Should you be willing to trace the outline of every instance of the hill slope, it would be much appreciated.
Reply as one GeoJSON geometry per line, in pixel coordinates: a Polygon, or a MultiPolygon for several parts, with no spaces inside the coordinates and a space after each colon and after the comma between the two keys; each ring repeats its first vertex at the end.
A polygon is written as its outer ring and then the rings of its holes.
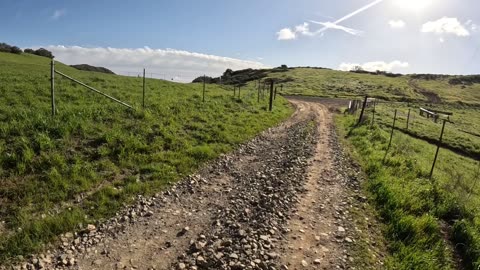
{"type": "Polygon", "coordinates": [[[71,67],[73,67],[79,70],[90,71],[104,73],[111,74],[115,74],[114,72],[106,68],[102,67],[97,67],[86,64],[81,64],[77,65],[71,65],[71,67]]]}
{"type": "Polygon", "coordinates": [[[398,77],[388,77],[384,75],[377,75],[338,71],[326,69],[300,68],[294,68],[284,72],[269,73],[269,77],[287,81],[284,85],[284,90],[282,93],[288,95],[304,95],[330,97],[351,97],[367,95],[388,100],[442,103],[476,105],[480,105],[480,84],[475,83],[469,84],[450,84],[450,80],[456,76],[440,76],[434,79],[428,80],[418,77],[410,75],[406,75],[398,77]]]}

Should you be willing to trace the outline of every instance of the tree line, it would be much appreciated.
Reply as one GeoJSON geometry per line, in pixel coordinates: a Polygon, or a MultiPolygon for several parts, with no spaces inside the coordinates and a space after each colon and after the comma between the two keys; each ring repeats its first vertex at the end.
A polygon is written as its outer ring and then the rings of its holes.
{"type": "Polygon", "coordinates": [[[38,48],[40,49],[35,50],[28,48],[24,50],[20,49],[19,47],[10,45],[6,43],[0,43],[0,52],[3,52],[17,54],[27,53],[36,55],[49,58],[54,58],[54,56],[51,51],[48,50],[43,48],[38,48]]]}

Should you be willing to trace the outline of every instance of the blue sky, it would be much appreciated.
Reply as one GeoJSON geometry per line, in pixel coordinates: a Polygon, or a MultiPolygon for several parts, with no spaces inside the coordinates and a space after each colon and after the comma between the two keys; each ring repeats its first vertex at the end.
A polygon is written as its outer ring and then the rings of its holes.
{"type": "Polygon", "coordinates": [[[3,26],[0,30],[1,41],[22,47],[49,47],[59,60],[71,64],[79,62],[107,66],[120,73],[139,70],[143,66],[152,71],[186,79],[203,72],[214,76],[227,67],[238,68],[286,65],[293,66],[319,66],[345,70],[354,65],[361,65],[367,69],[384,69],[395,72],[408,73],[448,73],[455,74],[480,73],[480,0],[338,0],[334,1],[304,0],[252,0],[236,1],[220,0],[188,1],[184,0],[166,1],[141,0],[137,1],[108,1],[1,0],[0,5],[0,16],[3,26]],[[366,8],[339,23],[335,21],[363,7],[366,8]],[[325,26],[323,33],[315,32],[325,26]]]}

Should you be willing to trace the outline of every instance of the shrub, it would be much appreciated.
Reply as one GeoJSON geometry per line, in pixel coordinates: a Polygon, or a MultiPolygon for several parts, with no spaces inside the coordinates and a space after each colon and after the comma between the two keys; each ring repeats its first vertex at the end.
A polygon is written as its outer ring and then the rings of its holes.
{"type": "Polygon", "coordinates": [[[16,54],[21,54],[22,52],[22,51],[19,47],[15,46],[11,47],[11,48],[10,52],[16,54]]]}
{"type": "Polygon", "coordinates": [[[11,46],[5,43],[0,43],[0,52],[10,52],[11,50],[11,46]]]}
{"type": "Polygon", "coordinates": [[[37,49],[34,53],[36,55],[45,57],[50,58],[54,58],[53,54],[49,51],[43,48],[39,48],[41,49],[37,49]]]}
{"type": "Polygon", "coordinates": [[[90,71],[104,73],[111,74],[115,74],[114,72],[106,68],[102,67],[97,67],[86,64],[82,64],[78,65],[71,65],[71,67],[73,67],[79,70],[90,71]]]}

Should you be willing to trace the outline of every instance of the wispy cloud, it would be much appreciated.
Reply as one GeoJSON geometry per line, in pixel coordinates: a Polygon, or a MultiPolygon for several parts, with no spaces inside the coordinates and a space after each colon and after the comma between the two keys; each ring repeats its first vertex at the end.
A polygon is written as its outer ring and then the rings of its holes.
{"type": "Polygon", "coordinates": [[[466,28],[473,23],[472,22],[468,23],[469,24],[464,25],[456,18],[442,17],[444,18],[439,19],[435,21],[430,21],[423,24],[421,28],[421,32],[426,33],[433,33],[439,35],[453,35],[461,37],[465,37],[470,36],[470,31],[466,28]]]}
{"type": "Polygon", "coordinates": [[[238,59],[172,49],[152,49],[147,47],[134,49],[114,48],[90,48],[75,46],[48,46],[47,49],[53,52],[56,59],[67,64],[88,64],[96,66],[102,66],[110,69],[119,74],[127,75],[133,71],[140,71],[145,67],[148,73],[166,74],[168,79],[173,78],[178,81],[187,82],[198,76],[205,74],[211,76],[219,76],[228,68],[235,70],[250,68],[266,68],[269,67],[257,61],[250,61],[238,59]]]}
{"type": "Polygon", "coordinates": [[[361,67],[364,70],[372,72],[379,71],[385,71],[390,72],[394,70],[394,69],[403,68],[407,68],[409,67],[409,63],[396,60],[391,62],[379,61],[367,62],[362,64],[356,63],[341,63],[338,69],[344,71],[349,71],[353,70],[357,67],[361,67]]]}
{"type": "Polygon", "coordinates": [[[343,26],[330,22],[325,22],[309,21],[315,24],[321,25],[325,28],[327,29],[331,29],[340,30],[352,35],[358,35],[356,36],[363,34],[363,31],[358,30],[350,28],[343,26]]]}
{"type": "Polygon", "coordinates": [[[406,23],[402,20],[390,20],[388,23],[391,28],[396,29],[400,29],[405,27],[406,25],[406,23]]]}
{"type": "Polygon", "coordinates": [[[478,29],[478,25],[474,23],[473,22],[472,20],[468,20],[465,24],[465,26],[469,28],[471,31],[476,32],[478,29]]]}
{"type": "Polygon", "coordinates": [[[64,16],[65,16],[66,12],[66,10],[64,9],[59,9],[54,11],[50,18],[54,20],[56,20],[64,16]]]}
{"type": "Polygon", "coordinates": [[[301,25],[297,26],[293,28],[284,28],[277,32],[277,36],[278,40],[290,40],[297,39],[298,35],[311,36],[323,35],[326,30],[331,29],[340,30],[353,35],[361,35],[362,31],[357,30],[339,25],[341,23],[363,12],[384,1],[385,0],[375,0],[369,4],[358,9],[352,12],[333,22],[323,22],[309,21],[313,23],[322,25],[323,27],[318,30],[314,31],[309,31],[309,24],[305,22],[301,25]]]}

